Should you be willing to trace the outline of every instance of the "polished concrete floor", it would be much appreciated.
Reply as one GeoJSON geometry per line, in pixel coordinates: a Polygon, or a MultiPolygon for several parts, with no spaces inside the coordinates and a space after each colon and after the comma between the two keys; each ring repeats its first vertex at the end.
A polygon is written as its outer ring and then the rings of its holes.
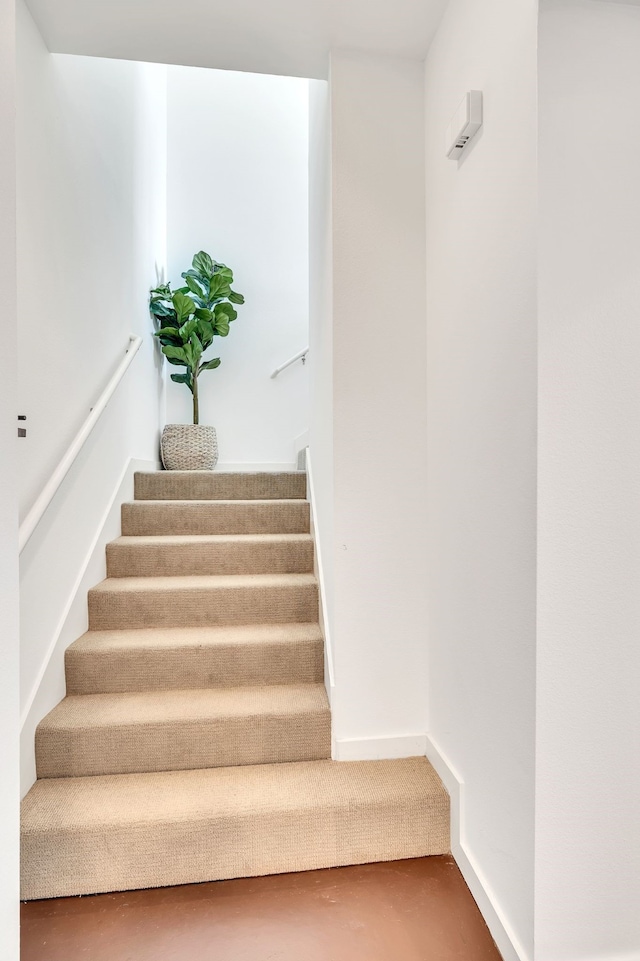
{"type": "Polygon", "coordinates": [[[244,879],[153,890],[31,902],[22,905],[22,961],[279,961],[500,961],[500,955],[452,857],[435,857],[250,879],[244,879]]]}

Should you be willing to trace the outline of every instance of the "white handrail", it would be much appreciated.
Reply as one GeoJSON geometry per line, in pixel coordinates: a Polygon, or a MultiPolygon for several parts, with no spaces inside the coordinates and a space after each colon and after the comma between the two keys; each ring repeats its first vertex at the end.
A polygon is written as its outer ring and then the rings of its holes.
{"type": "Polygon", "coordinates": [[[92,431],[142,343],[142,338],[132,333],[125,356],[77,434],[19,528],[19,553],[23,550],[48,507],[91,432],[92,431]]]}
{"type": "Polygon", "coordinates": [[[302,360],[303,364],[306,362],[306,357],[309,351],[309,347],[306,347],[288,360],[282,365],[276,368],[271,375],[271,379],[276,378],[279,374],[298,360],[302,360]]]}

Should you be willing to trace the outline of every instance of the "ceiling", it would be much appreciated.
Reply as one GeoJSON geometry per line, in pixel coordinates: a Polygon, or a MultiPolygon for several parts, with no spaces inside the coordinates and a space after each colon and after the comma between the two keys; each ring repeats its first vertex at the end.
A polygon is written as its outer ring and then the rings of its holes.
{"type": "Polygon", "coordinates": [[[26,0],[51,52],[58,52],[320,78],[327,77],[328,51],[335,47],[423,60],[447,0],[225,0],[45,0],[26,0]]]}

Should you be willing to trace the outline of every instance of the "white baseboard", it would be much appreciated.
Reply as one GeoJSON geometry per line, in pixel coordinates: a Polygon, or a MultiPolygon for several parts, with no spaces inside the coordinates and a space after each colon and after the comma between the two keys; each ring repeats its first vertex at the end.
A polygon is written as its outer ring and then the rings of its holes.
{"type": "Polygon", "coordinates": [[[240,462],[218,462],[215,469],[218,472],[246,472],[250,473],[261,472],[289,472],[298,470],[294,461],[290,462],[272,462],[262,463],[240,462]]]}
{"type": "Polygon", "coordinates": [[[635,952],[627,953],[610,954],[612,953],[594,955],[590,955],[580,961],[640,961],[640,953],[635,952]]]}
{"type": "Polygon", "coordinates": [[[297,469],[304,470],[306,469],[306,460],[309,443],[309,431],[308,429],[294,439],[294,456],[297,469]]]}
{"type": "Polygon", "coordinates": [[[158,469],[159,463],[129,459],[123,469],[95,532],[66,601],[34,683],[21,715],[21,796],[25,795],[36,779],[35,760],[35,730],[38,723],[65,695],[64,655],[65,649],[87,629],[87,591],[105,577],[105,548],[107,543],[120,535],[120,507],[124,501],[133,499],[133,476],[136,470],[146,471],[158,469]]]}
{"type": "Polygon", "coordinates": [[[464,784],[460,776],[433,739],[426,734],[411,734],[413,735],[346,739],[335,739],[334,758],[339,761],[389,759],[425,755],[440,777],[450,796],[451,802],[451,845],[452,853],[505,961],[529,961],[527,953],[516,937],[502,911],[497,899],[481,869],[469,849],[464,836],[464,784]]]}
{"type": "Polygon", "coordinates": [[[394,759],[419,756],[424,756],[426,752],[426,734],[408,734],[410,735],[335,739],[335,759],[340,761],[363,760],[394,759]]]}
{"type": "Polygon", "coordinates": [[[475,859],[466,841],[464,826],[464,782],[446,756],[433,739],[429,735],[425,736],[427,758],[437,772],[448,791],[451,803],[451,843],[452,853],[469,888],[505,961],[530,961],[527,952],[517,938],[503,912],[496,896],[482,870],[475,859]]]}

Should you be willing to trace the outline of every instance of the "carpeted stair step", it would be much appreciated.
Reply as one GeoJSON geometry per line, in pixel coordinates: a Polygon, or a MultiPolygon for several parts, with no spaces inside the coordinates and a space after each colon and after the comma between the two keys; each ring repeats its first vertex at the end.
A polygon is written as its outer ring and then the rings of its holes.
{"type": "Polygon", "coordinates": [[[226,575],[159,577],[108,578],[89,591],[89,630],[106,630],[153,627],[181,627],[236,624],[299,622],[316,622],[318,617],[317,581],[313,574],[226,575]]]}
{"type": "Polygon", "coordinates": [[[306,472],[288,472],[274,473],[266,472],[246,473],[195,471],[159,471],[155,472],[137,472],[134,477],[134,495],[136,500],[178,500],[285,499],[306,497],[306,472]]]}
{"type": "Polygon", "coordinates": [[[323,680],[323,639],[318,623],[265,624],[197,628],[165,628],[87,632],[67,649],[65,657],[67,691],[69,695],[196,688],[318,683],[323,680]]]}
{"type": "Polygon", "coordinates": [[[331,745],[330,712],[323,681],[323,648],[304,473],[245,474],[156,472],[135,475],[135,503],[122,505],[122,537],[108,546],[108,578],[89,592],[89,631],[66,651],[67,697],[39,724],[36,735],[38,780],[22,803],[22,898],[31,899],[189,883],[445,853],[449,848],[449,801],[443,786],[425,758],[364,762],[329,761],[331,745]]]}
{"type": "Polygon", "coordinates": [[[121,537],[106,546],[108,577],[226,574],[252,574],[309,572],[313,570],[313,541],[310,534],[268,534],[264,535],[174,535],[135,537],[129,536],[121,537]]]}
{"type": "Polygon", "coordinates": [[[122,505],[122,534],[130,536],[173,535],[252,534],[309,533],[310,527],[309,502],[301,499],[285,500],[235,500],[217,501],[197,500],[136,501],[122,505]]]}
{"type": "Polygon", "coordinates": [[[443,854],[449,850],[448,794],[424,757],[399,760],[360,762],[323,761],[147,774],[39,780],[23,801],[22,830],[22,899],[38,899],[300,871],[336,866],[443,854]]]}
{"type": "Polygon", "coordinates": [[[177,770],[311,760],[330,757],[331,751],[331,722],[326,692],[323,684],[242,688],[85,695],[67,697],[46,716],[36,729],[36,764],[38,778],[82,777],[97,775],[177,770]]]}

